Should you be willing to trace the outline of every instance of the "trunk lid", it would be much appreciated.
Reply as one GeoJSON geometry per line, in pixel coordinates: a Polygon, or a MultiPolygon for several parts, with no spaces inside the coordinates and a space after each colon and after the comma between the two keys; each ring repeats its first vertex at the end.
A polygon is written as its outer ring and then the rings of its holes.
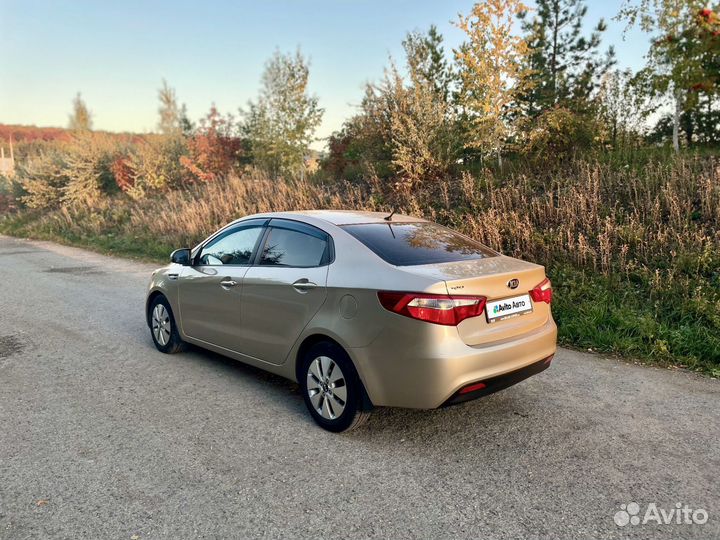
{"type": "Polygon", "coordinates": [[[473,260],[407,267],[403,270],[445,281],[449,295],[478,295],[485,296],[489,305],[495,301],[509,299],[511,305],[513,298],[519,297],[518,302],[526,301],[533,310],[489,322],[487,315],[488,309],[480,316],[464,320],[457,327],[461,339],[470,346],[477,346],[507,339],[524,334],[544,325],[550,315],[550,306],[542,302],[535,303],[529,296],[529,291],[545,280],[545,271],[543,266],[501,255],[473,260]],[[518,280],[515,288],[510,288],[510,280],[518,280]]]}

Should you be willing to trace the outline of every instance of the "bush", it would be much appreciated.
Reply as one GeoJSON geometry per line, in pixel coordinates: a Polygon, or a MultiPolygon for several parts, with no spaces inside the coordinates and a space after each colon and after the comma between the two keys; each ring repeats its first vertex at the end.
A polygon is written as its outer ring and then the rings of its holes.
{"type": "Polygon", "coordinates": [[[601,139],[601,129],[596,119],[590,115],[577,113],[562,107],[556,107],[541,114],[534,122],[524,142],[523,150],[537,160],[560,165],[594,148],[601,139]]]}
{"type": "Polygon", "coordinates": [[[120,152],[122,147],[103,134],[95,134],[88,132],[82,132],[73,136],[70,141],[40,148],[37,153],[29,155],[19,162],[16,182],[22,189],[22,193],[19,197],[20,202],[29,208],[42,209],[49,209],[64,205],[80,204],[85,205],[95,205],[116,189],[111,168],[116,155],[120,152]]]}
{"type": "Polygon", "coordinates": [[[111,167],[116,155],[120,149],[109,137],[99,134],[80,132],[74,138],[65,156],[65,167],[64,172],[67,178],[67,183],[63,188],[62,202],[70,204],[77,204],[90,206],[98,204],[104,196],[114,191],[115,185],[111,167]]]}
{"type": "Polygon", "coordinates": [[[115,161],[112,166],[115,181],[118,187],[134,199],[142,199],[155,192],[161,192],[184,185],[188,176],[186,169],[181,165],[181,159],[187,154],[187,145],[185,139],[180,136],[159,136],[144,138],[131,149],[128,155],[115,161]]]}
{"type": "Polygon", "coordinates": [[[68,182],[66,157],[64,153],[57,150],[52,149],[44,151],[40,154],[29,158],[18,165],[17,174],[17,180],[25,194],[20,197],[20,202],[29,208],[40,209],[48,209],[58,207],[62,201],[63,191],[68,182]]]}

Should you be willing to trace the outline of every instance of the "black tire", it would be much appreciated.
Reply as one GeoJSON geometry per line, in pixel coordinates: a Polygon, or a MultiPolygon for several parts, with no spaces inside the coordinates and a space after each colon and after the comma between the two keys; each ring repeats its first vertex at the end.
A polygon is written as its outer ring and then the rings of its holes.
{"type": "Polygon", "coordinates": [[[180,337],[171,307],[167,299],[164,295],[158,295],[153,300],[149,308],[148,318],[152,339],[157,349],[161,352],[168,354],[173,354],[184,351],[187,345],[180,337]],[[167,317],[165,319],[165,325],[169,325],[169,335],[167,334],[167,326],[163,326],[166,330],[158,335],[157,328],[156,306],[162,306],[167,317]],[[167,340],[163,344],[162,340],[167,340]]]}
{"type": "MultiPolygon", "coordinates": [[[[335,343],[327,341],[318,343],[309,348],[300,360],[298,372],[298,379],[302,395],[306,405],[314,421],[322,428],[332,432],[345,432],[356,428],[365,423],[371,414],[369,401],[365,396],[365,390],[354,366],[348,355],[340,346],[335,343]],[[309,387],[312,383],[319,388],[320,383],[315,375],[310,375],[311,365],[321,358],[329,358],[340,370],[345,384],[329,390],[329,398],[321,391],[313,394],[320,397],[311,398],[311,393],[315,391],[309,387]],[[323,416],[316,406],[319,398],[322,411],[330,411],[341,404],[340,394],[346,397],[340,413],[334,418],[328,418],[323,416]],[[322,409],[323,405],[330,409],[322,409]],[[343,386],[346,392],[341,392],[343,386]],[[329,405],[324,402],[329,401],[329,405]]],[[[332,378],[335,367],[331,367],[329,378],[332,378]]]]}

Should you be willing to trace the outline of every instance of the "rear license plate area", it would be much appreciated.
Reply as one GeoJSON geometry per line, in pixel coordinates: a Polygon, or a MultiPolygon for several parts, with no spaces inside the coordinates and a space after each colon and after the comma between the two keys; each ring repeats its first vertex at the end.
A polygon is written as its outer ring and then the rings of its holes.
{"type": "Polygon", "coordinates": [[[522,315],[533,311],[531,300],[529,294],[521,295],[487,302],[485,308],[487,320],[490,323],[522,315]]]}

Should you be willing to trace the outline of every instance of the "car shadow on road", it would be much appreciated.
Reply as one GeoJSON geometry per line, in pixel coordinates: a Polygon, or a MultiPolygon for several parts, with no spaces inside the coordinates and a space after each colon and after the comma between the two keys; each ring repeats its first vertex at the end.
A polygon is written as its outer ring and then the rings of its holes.
{"type": "Polygon", "coordinates": [[[240,378],[247,384],[257,387],[262,387],[264,393],[268,394],[268,399],[274,401],[283,406],[290,413],[304,418],[306,414],[305,407],[297,383],[261,369],[212,351],[188,343],[188,350],[193,356],[193,361],[201,361],[210,364],[217,369],[221,369],[227,376],[240,378]]]}
{"type": "MultiPolygon", "coordinates": [[[[547,400],[542,398],[545,391],[544,378],[541,374],[516,386],[478,400],[434,410],[423,410],[377,407],[367,424],[343,436],[358,441],[369,441],[380,442],[387,439],[409,441],[422,437],[423,444],[444,440],[461,441],[465,438],[482,433],[487,437],[503,426],[517,428],[523,424],[532,424],[542,420],[543,409],[547,408],[547,400]]],[[[267,400],[293,417],[299,429],[317,429],[307,412],[297,383],[255,367],[192,345],[193,361],[209,362],[215,368],[220,368],[227,376],[242,379],[244,383],[261,389],[267,400]]]]}

